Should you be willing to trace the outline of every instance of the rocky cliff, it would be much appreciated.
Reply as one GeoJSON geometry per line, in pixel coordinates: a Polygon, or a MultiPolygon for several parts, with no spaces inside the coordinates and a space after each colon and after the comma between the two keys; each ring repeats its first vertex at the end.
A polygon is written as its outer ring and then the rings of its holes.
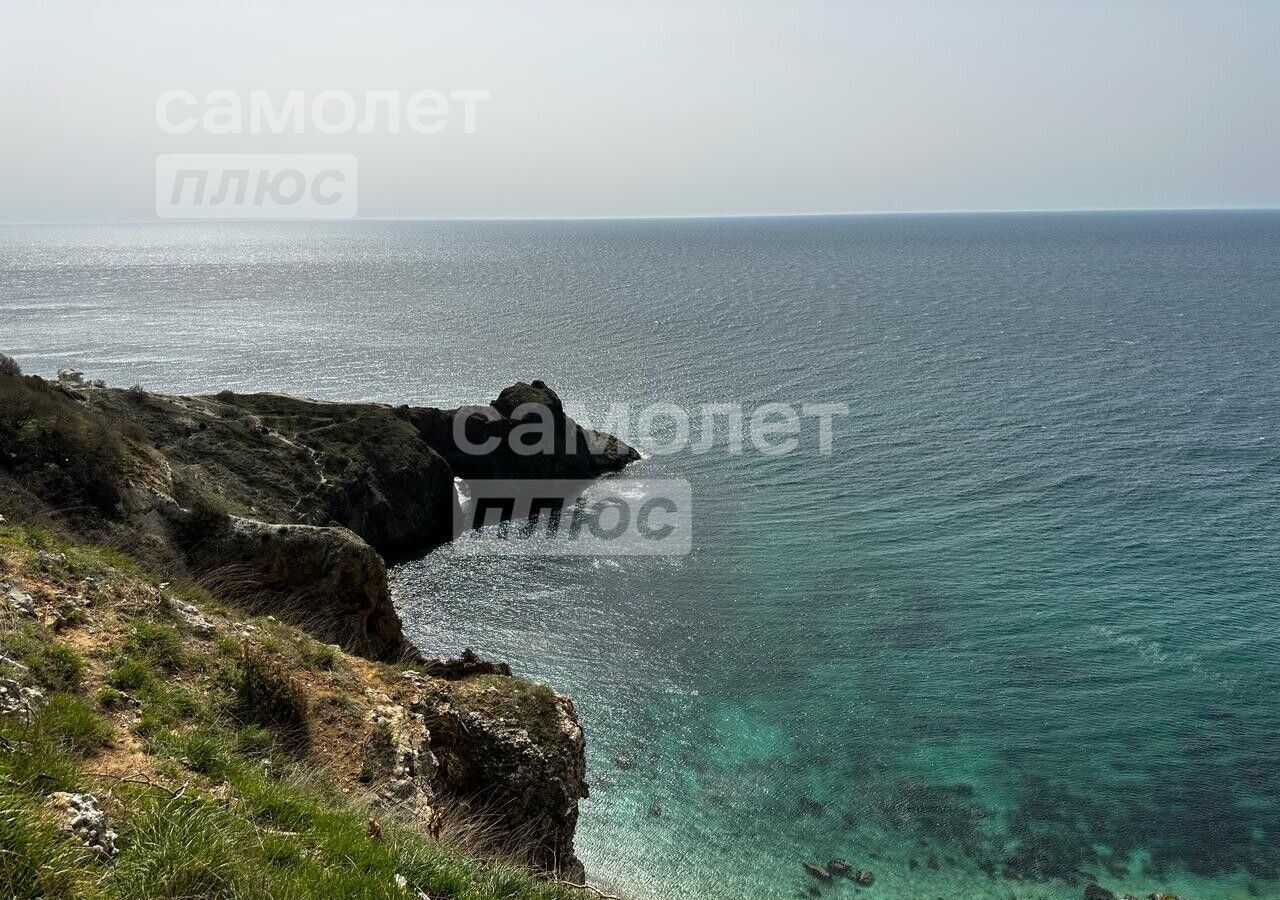
{"type": "Polygon", "coordinates": [[[404,636],[389,593],[383,558],[422,553],[452,538],[457,506],[454,478],[587,478],[619,470],[640,455],[615,437],[582,428],[565,414],[560,398],[541,381],[513,385],[487,406],[447,410],[368,403],[332,403],[271,394],[176,396],[90,385],[73,376],[57,384],[34,378],[0,376],[0,505],[16,519],[53,521],[80,538],[126,547],[145,565],[169,579],[193,579],[226,602],[297,625],[320,640],[375,660],[419,663],[412,696],[389,701],[381,715],[388,727],[390,779],[429,807],[439,796],[489,822],[498,833],[520,834],[530,866],[577,876],[582,872],[572,850],[578,800],[586,795],[582,732],[569,699],[510,677],[509,668],[468,658],[447,663],[423,661],[404,636]],[[526,435],[537,431],[540,443],[530,447],[526,435]]]}
{"type": "Polygon", "coordinates": [[[539,379],[529,384],[521,382],[504,389],[489,406],[466,406],[455,409],[405,408],[406,416],[426,442],[449,463],[455,474],[463,478],[587,479],[618,471],[641,457],[637,451],[615,436],[582,427],[566,414],[560,397],[539,379]]]}
{"type": "Polygon", "coordinates": [[[347,648],[383,659],[411,653],[389,597],[380,556],[395,559],[420,554],[453,538],[458,502],[453,478],[590,478],[621,469],[640,455],[616,437],[582,428],[565,414],[560,398],[541,381],[507,387],[491,405],[448,410],[369,403],[333,403],[272,394],[167,395],[94,386],[74,378],[54,385],[35,378],[4,378],[14,412],[10,430],[20,452],[1,462],[19,491],[54,506],[94,510],[77,518],[96,536],[106,525],[148,545],[153,553],[259,608],[270,608],[347,648]],[[539,444],[528,446],[528,434],[539,436],[539,444]]]}
{"type": "Polygon", "coordinates": [[[64,539],[46,527],[14,524],[0,519],[0,795],[6,814],[0,834],[0,888],[23,897],[72,897],[96,900],[148,897],[465,897],[480,900],[573,900],[580,894],[530,879],[529,870],[580,885],[584,874],[572,851],[578,799],[585,795],[582,731],[568,699],[471,656],[438,665],[377,663],[319,642],[270,615],[253,615],[196,586],[159,582],[120,552],[64,539]]]}
{"type": "Polygon", "coordinates": [[[451,468],[410,423],[406,409],[371,403],[332,403],[272,394],[220,394],[201,398],[79,387],[73,393],[89,409],[109,421],[127,423],[134,438],[161,454],[170,466],[182,506],[213,506],[243,517],[278,524],[347,527],[385,557],[396,558],[422,553],[450,539],[456,497],[451,468]]]}

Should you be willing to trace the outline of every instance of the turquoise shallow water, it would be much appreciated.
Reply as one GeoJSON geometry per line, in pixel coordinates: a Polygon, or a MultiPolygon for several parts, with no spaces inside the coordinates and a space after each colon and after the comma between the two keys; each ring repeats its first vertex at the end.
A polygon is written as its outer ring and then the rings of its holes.
{"type": "Polygon", "coordinates": [[[692,454],[650,457],[633,475],[686,478],[694,486],[694,552],[683,558],[508,560],[468,540],[396,570],[397,595],[414,636],[430,653],[474,646],[573,693],[588,730],[594,795],[584,804],[579,846],[588,867],[637,897],[792,898],[809,887],[799,861],[844,856],[875,871],[875,887],[830,886],[824,896],[1078,898],[1087,876],[1141,896],[1159,887],[1197,898],[1280,897],[1280,709],[1276,593],[1280,568],[1280,370],[1280,215],[1191,213],[658,222],[0,229],[0,345],[34,372],[74,364],[110,381],[174,390],[277,389],[331,398],[451,403],[490,397],[513,379],[539,377],[598,412],[609,402],[847,402],[831,455],[692,454]]]}

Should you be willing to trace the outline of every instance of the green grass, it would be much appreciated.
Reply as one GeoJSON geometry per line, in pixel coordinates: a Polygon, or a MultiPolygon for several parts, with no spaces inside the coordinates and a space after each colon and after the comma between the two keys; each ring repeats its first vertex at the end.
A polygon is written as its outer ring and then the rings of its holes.
{"type": "Polygon", "coordinates": [[[6,524],[0,526],[0,546],[5,545],[28,550],[44,550],[48,552],[56,552],[64,545],[47,529],[39,526],[24,524],[6,524]]]}
{"type": "Polygon", "coordinates": [[[163,752],[182,755],[185,769],[228,781],[228,800],[214,800],[192,785],[176,796],[161,788],[102,780],[76,771],[93,714],[78,697],[55,698],[30,727],[6,721],[0,732],[0,884],[4,897],[97,900],[258,900],[381,900],[403,896],[395,877],[439,900],[570,900],[578,895],[535,880],[517,868],[479,863],[385,817],[381,840],[368,837],[367,812],[321,782],[274,776],[236,750],[237,733],[225,726],[173,735],[163,752]],[[58,837],[52,820],[44,813],[47,795],[54,790],[93,791],[101,798],[108,787],[116,798],[109,810],[120,853],[111,865],[94,861],[74,843],[58,837]]]}
{"type": "Polygon", "coordinates": [[[53,822],[41,815],[37,802],[29,796],[6,787],[0,787],[0,882],[5,897],[15,900],[74,900],[100,896],[93,885],[96,867],[90,865],[85,854],[59,836],[53,822]]]}
{"type": "Polygon", "coordinates": [[[185,766],[192,771],[217,779],[223,778],[232,767],[231,752],[224,741],[212,733],[201,730],[184,732],[173,734],[169,740],[162,742],[166,753],[182,760],[185,766]]]}
{"type": "MultiPolygon", "coordinates": [[[[17,718],[0,719],[0,898],[63,900],[376,900],[419,897],[418,890],[437,900],[578,900],[579,894],[535,880],[520,868],[486,864],[432,840],[383,811],[381,839],[368,836],[369,809],[325,781],[298,773],[310,758],[302,741],[314,714],[297,670],[331,671],[334,685],[350,678],[358,692],[356,674],[331,647],[301,636],[287,626],[268,623],[261,645],[244,645],[226,637],[210,642],[188,641],[164,620],[161,608],[140,616],[127,607],[132,627],[122,644],[94,652],[94,661],[112,666],[105,678],[91,677],[87,695],[81,689],[88,670],[81,656],[47,629],[32,623],[0,635],[4,652],[30,669],[18,677],[43,688],[48,699],[29,724],[17,718]],[[91,858],[75,841],[60,837],[47,800],[52,791],[93,792],[108,812],[119,852],[111,863],[91,858]],[[133,730],[142,738],[155,786],[99,776],[117,729],[103,711],[120,720],[136,700],[140,717],[133,730]]],[[[101,548],[68,548],[40,529],[2,525],[0,544],[67,554],[68,562],[55,577],[58,584],[83,566],[111,567],[114,588],[138,579],[128,559],[101,548]]],[[[554,698],[548,690],[499,679],[500,697],[484,694],[479,683],[474,704],[490,699],[504,709],[551,711],[554,698]]],[[[339,697],[338,707],[352,715],[362,715],[361,693],[339,697]]]]}
{"type": "Polygon", "coordinates": [[[331,671],[336,667],[339,657],[339,652],[334,646],[316,641],[308,640],[300,651],[300,663],[309,669],[331,671]]]}
{"type": "Polygon", "coordinates": [[[51,727],[45,720],[43,711],[29,726],[12,719],[0,720],[0,786],[39,796],[58,790],[74,790],[78,782],[76,774],[77,760],[73,758],[65,740],[61,739],[56,725],[51,727]]]}
{"type": "MultiPolygon", "coordinates": [[[[174,680],[171,674],[158,672],[153,660],[163,665],[172,665],[176,655],[167,646],[167,637],[155,642],[155,636],[173,632],[161,626],[139,627],[125,646],[130,651],[117,656],[113,670],[105,677],[106,685],[98,694],[99,704],[105,709],[122,708],[125,702],[124,694],[130,695],[141,704],[141,716],[135,730],[144,737],[157,737],[181,725],[200,724],[207,722],[210,710],[210,698],[202,695],[202,690],[174,680]],[[131,655],[141,652],[150,656],[131,655]]],[[[184,664],[187,660],[185,654],[180,651],[184,664]]]]}
{"type": "Polygon", "coordinates": [[[34,626],[27,626],[22,629],[9,632],[0,637],[0,642],[7,654],[15,658],[29,669],[32,678],[42,688],[52,691],[71,691],[78,688],[85,668],[83,660],[76,651],[51,639],[41,629],[34,626]]]}
{"type": "Polygon", "coordinates": [[[59,563],[33,558],[27,561],[28,568],[42,572],[62,572],[80,578],[103,575],[112,570],[135,575],[140,574],[140,567],[135,559],[122,551],[106,546],[73,544],[44,527],[27,524],[0,524],[0,546],[29,551],[43,551],[51,555],[61,555],[63,560],[59,563]]]}
{"type": "Polygon", "coordinates": [[[113,730],[109,723],[99,716],[83,699],[67,694],[55,694],[49,698],[37,716],[36,727],[46,735],[51,742],[66,750],[81,755],[88,754],[107,746],[111,743],[113,730]]]}
{"type": "Polygon", "coordinates": [[[267,752],[273,747],[274,739],[270,732],[262,726],[257,724],[251,724],[241,729],[236,736],[236,750],[241,753],[249,755],[259,755],[267,752]]]}
{"type": "Polygon", "coordinates": [[[145,738],[159,738],[168,732],[180,727],[191,726],[202,726],[208,724],[213,714],[208,700],[201,697],[196,691],[183,685],[157,681],[150,684],[138,693],[142,703],[142,712],[136,731],[145,738]]]}
{"type": "Polygon", "coordinates": [[[101,570],[109,568],[125,573],[133,573],[138,571],[138,563],[130,556],[121,551],[105,546],[88,546],[75,549],[71,555],[79,566],[101,570]]]}
{"type": "Polygon", "coordinates": [[[252,821],[273,827],[278,830],[305,831],[313,826],[315,817],[315,801],[304,797],[299,790],[289,783],[260,776],[257,772],[246,769],[234,774],[231,780],[237,791],[238,801],[245,816],[252,821]]]}
{"type": "Polygon", "coordinates": [[[145,660],[127,656],[118,659],[114,668],[107,678],[108,685],[119,690],[132,693],[144,689],[155,681],[155,676],[151,668],[145,660]]]}
{"type": "Polygon", "coordinates": [[[114,687],[108,686],[104,686],[97,692],[96,699],[98,704],[101,709],[111,711],[123,708],[126,704],[127,700],[126,694],[114,687]]]}
{"type": "Polygon", "coordinates": [[[369,838],[365,814],[332,805],[306,786],[249,777],[240,783],[239,801],[230,807],[195,796],[169,797],[153,793],[141,801],[121,832],[122,851],[104,886],[108,896],[128,900],[175,900],[198,897],[213,900],[240,900],[268,897],[278,900],[376,900],[414,896],[398,888],[397,874],[414,888],[444,900],[564,900],[572,895],[559,888],[539,883],[514,868],[483,866],[410,832],[389,825],[380,841],[369,838]]]}
{"type": "Polygon", "coordinates": [[[166,673],[176,672],[183,668],[186,662],[186,656],[181,638],[175,630],[167,626],[148,622],[141,622],[134,626],[134,632],[122,648],[127,655],[144,659],[154,667],[166,673]]]}
{"type": "Polygon", "coordinates": [[[110,882],[113,895],[124,900],[157,900],[185,898],[227,899],[246,897],[245,848],[237,848],[237,825],[219,804],[193,797],[158,797],[153,795],[142,800],[121,835],[126,847],[117,860],[110,882]]]}

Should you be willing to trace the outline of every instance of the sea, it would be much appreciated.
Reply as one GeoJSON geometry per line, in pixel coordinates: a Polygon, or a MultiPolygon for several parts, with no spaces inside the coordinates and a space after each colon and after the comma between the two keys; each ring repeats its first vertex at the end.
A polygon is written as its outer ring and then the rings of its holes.
{"type": "Polygon", "coordinates": [[[394,595],[411,637],[431,656],[472,648],[573,696],[587,733],[591,796],[582,805],[578,851],[596,882],[633,900],[769,900],[810,896],[958,900],[1079,898],[1092,879],[1120,895],[1168,891],[1196,900],[1280,896],[1280,212],[1212,211],[585,221],[230,223],[0,227],[0,348],[33,374],[71,367],[112,384],[169,392],[275,391],[326,399],[450,406],[491,400],[507,384],[541,378],[589,419],[661,403],[697,415],[707,404],[752,413],[767,404],[837,404],[826,448],[809,416],[785,453],[732,443],[726,415],[711,445],[631,436],[646,455],[611,488],[669,479],[690,485],[691,546],[666,555],[518,556],[502,553],[500,529],[486,529],[393,569],[394,595]],[[873,886],[817,882],[801,866],[840,857],[874,873],[873,886]]]}

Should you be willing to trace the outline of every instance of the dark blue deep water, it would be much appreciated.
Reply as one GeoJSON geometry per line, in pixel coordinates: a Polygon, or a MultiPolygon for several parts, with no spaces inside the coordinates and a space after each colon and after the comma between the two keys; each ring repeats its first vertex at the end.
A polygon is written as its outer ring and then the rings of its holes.
{"type": "MultiPolygon", "coordinates": [[[[574,695],[590,739],[593,796],[584,804],[580,848],[589,869],[633,896],[669,898],[793,898],[809,887],[799,862],[843,855],[877,873],[867,898],[1076,898],[1090,877],[1120,893],[1170,889],[1199,900],[1280,895],[1280,213],[1157,213],[673,221],[0,228],[0,348],[37,373],[72,365],[115,384],[174,391],[267,389],[328,398],[447,404],[488,399],[512,380],[540,377],[594,414],[614,403],[845,402],[828,456],[810,431],[795,454],[688,452],[647,458],[633,476],[687,479],[694,486],[694,551],[680,557],[510,560],[463,542],[396,570],[397,596],[413,635],[429,654],[472,646],[574,695]]],[[[853,885],[835,884],[823,896],[853,896],[853,885]]]]}

